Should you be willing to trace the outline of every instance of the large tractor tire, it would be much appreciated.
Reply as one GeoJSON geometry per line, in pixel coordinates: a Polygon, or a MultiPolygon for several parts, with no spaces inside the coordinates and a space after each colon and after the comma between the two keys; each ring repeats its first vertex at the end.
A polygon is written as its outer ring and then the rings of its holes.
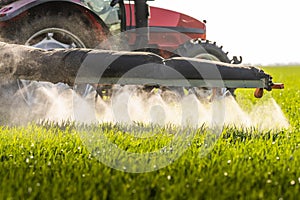
{"type": "Polygon", "coordinates": [[[210,55],[216,58],[220,61],[222,62],[229,63],[231,62],[227,55],[228,53],[223,52],[222,46],[220,47],[215,44],[217,43],[213,43],[207,40],[203,41],[203,40],[198,39],[196,40],[192,40],[182,45],[177,49],[176,53],[181,56],[195,58],[205,58],[205,56],[209,56],[210,55]]]}
{"type": "MultiPolygon", "coordinates": [[[[218,61],[226,63],[230,63],[233,62],[229,59],[228,54],[228,52],[224,52],[222,48],[222,46],[217,46],[216,42],[211,42],[207,40],[195,39],[196,40],[191,40],[184,44],[179,47],[175,53],[181,56],[195,58],[211,60],[218,61]]],[[[233,96],[235,90],[234,88],[227,88],[227,89],[233,96]]],[[[191,91],[195,92],[198,88],[192,88],[191,91]]]]}
{"type": "Polygon", "coordinates": [[[103,39],[107,37],[108,32],[104,23],[99,22],[99,26],[95,26],[91,21],[95,19],[89,19],[88,14],[83,11],[70,8],[67,9],[62,7],[58,8],[54,7],[46,11],[46,13],[40,12],[36,8],[27,12],[25,16],[19,17],[8,22],[5,27],[1,28],[0,33],[0,38],[4,41],[10,43],[23,44],[46,49],[61,48],[82,48],[86,47],[91,48],[96,47],[103,39]]]}

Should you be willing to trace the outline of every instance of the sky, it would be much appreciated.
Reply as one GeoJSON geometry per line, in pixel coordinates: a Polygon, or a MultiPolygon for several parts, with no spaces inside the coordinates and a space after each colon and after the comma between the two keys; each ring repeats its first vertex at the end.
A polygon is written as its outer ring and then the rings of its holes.
{"type": "Polygon", "coordinates": [[[149,5],[160,7],[184,13],[200,20],[207,20],[207,39],[216,42],[224,47],[224,51],[228,51],[230,56],[243,56],[243,63],[258,65],[292,64],[300,62],[300,0],[207,0],[156,0],[153,2],[149,2],[149,5]]]}

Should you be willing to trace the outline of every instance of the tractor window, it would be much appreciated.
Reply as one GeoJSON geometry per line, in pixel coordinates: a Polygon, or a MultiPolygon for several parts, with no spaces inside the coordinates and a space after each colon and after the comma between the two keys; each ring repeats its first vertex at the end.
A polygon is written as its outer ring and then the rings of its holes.
{"type": "Polygon", "coordinates": [[[118,13],[119,13],[119,6],[117,5],[113,7],[110,6],[110,1],[112,0],[82,0],[82,2],[86,5],[93,11],[98,15],[100,16],[100,17],[110,29],[111,32],[115,32],[120,30],[120,21],[118,13]]]}

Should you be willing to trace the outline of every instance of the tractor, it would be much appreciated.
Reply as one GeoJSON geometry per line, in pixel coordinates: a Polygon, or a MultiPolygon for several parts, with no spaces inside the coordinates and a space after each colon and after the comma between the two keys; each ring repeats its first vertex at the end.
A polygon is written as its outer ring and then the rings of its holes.
{"type": "MultiPolygon", "coordinates": [[[[220,63],[225,63],[235,65],[242,63],[242,58],[234,56],[231,60],[227,53],[223,51],[222,46],[217,46],[215,42],[212,42],[206,39],[206,21],[200,21],[192,17],[178,12],[156,7],[149,6],[146,0],[33,0],[0,0],[0,38],[3,42],[19,44],[36,47],[47,50],[56,49],[86,48],[115,49],[111,46],[125,46],[134,51],[150,52],[160,56],[165,59],[180,57],[211,60],[220,63]],[[102,42],[113,36],[126,32],[116,40],[118,45],[102,42]]],[[[262,77],[254,77],[260,82],[256,84],[250,81],[242,80],[236,81],[240,74],[238,67],[236,70],[228,70],[235,73],[229,79],[228,84],[225,84],[227,91],[234,92],[235,88],[242,87],[249,88],[257,88],[255,96],[260,97],[262,96],[263,89],[282,88],[282,85],[274,85],[269,75],[262,77]]],[[[98,94],[103,95],[103,91],[111,91],[111,85],[98,84],[97,89],[98,94]]],[[[174,66],[182,61],[173,60],[168,63],[175,63],[174,66]]],[[[182,87],[176,87],[176,90],[182,93],[182,87]]],[[[188,88],[190,92],[194,88],[188,88]]]]}
{"type": "MultiPolygon", "coordinates": [[[[147,41],[148,51],[152,51],[164,57],[168,57],[172,56],[178,52],[182,55],[188,57],[198,57],[202,54],[209,54],[215,58],[222,62],[239,64],[242,61],[236,57],[229,59],[226,53],[215,43],[206,40],[206,30],[205,19],[203,22],[181,13],[161,8],[147,6],[147,0],[135,0],[133,5],[130,0],[125,3],[123,0],[61,0],[57,1],[49,0],[19,0],[15,1],[5,0],[1,0],[0,19],[0,38],[5,42],[29,45],[44,49],[63,48],[95,48],[104,40],[114,34],[139,28],[149,27],[149,33],[143,39],[147,41]],[[188,37],[182,37],[178,34],[173,34],[172,37],[165,37],[168,30],[179,32],[188,37]],[[169,54],[162,50],[168,50],[169,54]]],[[[129,45],[133,45],[138,41],[129,39],[129,45]]]]}

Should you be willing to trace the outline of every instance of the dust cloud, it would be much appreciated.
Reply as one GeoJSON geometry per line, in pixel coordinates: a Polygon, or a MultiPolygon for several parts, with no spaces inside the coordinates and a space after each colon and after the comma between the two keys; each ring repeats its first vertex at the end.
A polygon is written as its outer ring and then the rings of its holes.
{"type": "Polygon", "coordinates": [[[146,91],[137,86],[126,86],[114,88],[112,98],[100,98],[95,91],[91,87],[87,95],[80,95],[74,90],[67,85],[61,83],[56,84],[32,81],[27,83],[22,83],[21,89],[16,92],[13,96],[10,108],[9,107],[10,124],[26,124],[33,121],[36,122],[49,121],[58,123],[62,123],[68,121],[73,121],[83,123],[102,123],[106,122],[131,124],[132,123],[138,123],[166,125],[166,124],[183,125],[192,125],[196,127],[201,127],[205,124],[220,123],[230,126],[241,127],[254,127],[260,130],[279,129],[284,129],[289,127],[288,121],[275,100],[271,98],[253,106],[249,112],[244,111],[231,95],[227,95],[223,98],[218,98],[213,101],[210,101],[211,96],[204,91],[199,95],[193,94],[179,95],[177,91],[154,89],[150,91],[146,91]]]}

